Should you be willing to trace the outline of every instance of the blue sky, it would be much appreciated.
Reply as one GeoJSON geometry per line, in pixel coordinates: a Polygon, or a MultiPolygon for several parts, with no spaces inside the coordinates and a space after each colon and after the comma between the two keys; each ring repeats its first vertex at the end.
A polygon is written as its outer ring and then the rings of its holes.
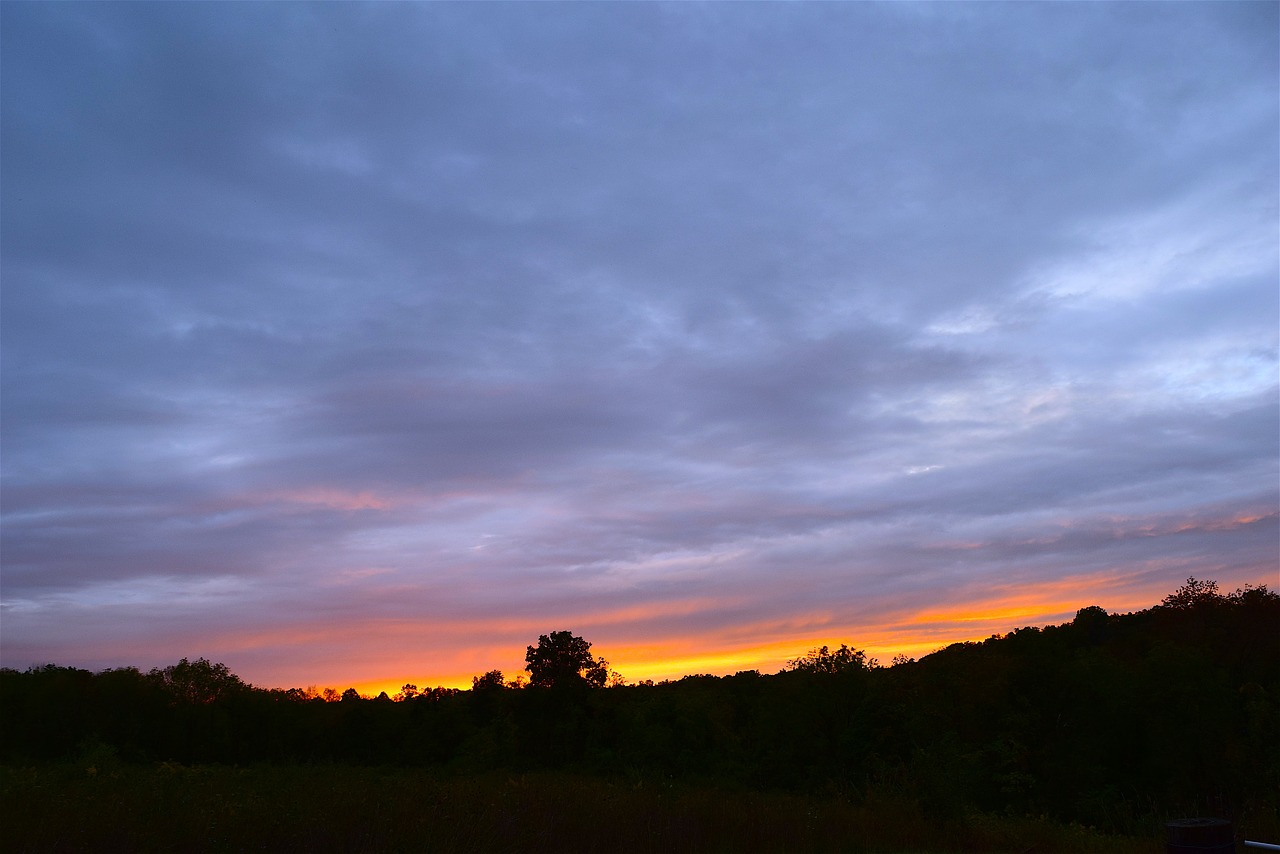
{"type": "Polygon", "coordinates": [[[554,629],[582,633],[628,677],[765,668],[828,640],[917,655],[953,639],[1070,617],[1077,607],[1144,608],[1192,574],[1232,586],[1280,581],[1280,397],[1277,362],[1280,321],[1280,7],[1273,3],[1015,4],[284,4],[7,3],[0,7],[0,349],[3,665],[153,666],[204,654],[259,685],[458,681],[493,667],[518,670],[525,644],[554,629]]]}

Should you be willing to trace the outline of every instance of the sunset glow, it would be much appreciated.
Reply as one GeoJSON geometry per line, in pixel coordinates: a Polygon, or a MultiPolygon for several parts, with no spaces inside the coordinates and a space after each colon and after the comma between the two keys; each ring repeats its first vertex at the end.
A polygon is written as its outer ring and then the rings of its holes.
{"type": "MultiPolygon", "coordinates": [[[[629,609],[625,616],[615,612],[579,620],[592,629],[586,636],[596,640],[593,652],[606,658],[630,685],[645,680],[679,679],[690,674],[728,675],[748,669],[770,674],[785,668],[789,661],[823,645],[833,649],[846,644],[889,666],[894,656],[921,657],[953,643],[978,641],[1022,627],[1055,625],[1070,621],[1081,608],[1100,604],[1113,613],[1127,613],[1155,605],[1172,590],[1135,584],[1136,579],[1120,576],[1092,578],[1068,578],[1002,596],[955,603],[953,610],[890,614],[883,622],[829,628],[820,633],[798,629],[770,642],[747,646],[735,645],[733,637],[689,636],[658,642],[633,641],[657,610],[629,609]],[[627,641],[607,645],[598,639],[611,637],[610,625],[627,641]]],[[[425,669],[421,660],[387,658],[380,665],[403,675],[374,680],[321,680],[321,687],[352,688],[373,697],[382,691],[393,697],[406,683],[424,687],[470,688],[472,678],[493,669],[501,669],[509,682],[524,670],[523,648],[488,649],[488,663],[478,663],[471,649],[463,661],[440,659],[425,669]]],[[[551,628],[530,624],[484,622],[471,628],[477,636],[521,636],[531,645],[551,628]]],[[[696,601],[677,611],[691,613],[710,604],[696,601]]],[[[778,637],[777,627],[761,627],[761,636],[778,637]]],[[[1246,583],[1268,583],[1265,571],[1255,581],[1246,583]]],[[[734,627],[733,636],[741,635],[742,627],[734,627]]],[[[413,626],[403,626],[402,631],[413,632],[413,626]]]]}
{"type": "Polygon", "coordinates": [[[256,686],[399,691],[402,685],[462,687],[493,668],[514,679],[541,633],[573,631],[630,682],[755,669],[771,674],[814,647],[851,644],[882,663],[1015,629],[1065,622],[1089,604],[1120,612],[1152,607],[1189,577],[1280,587],[1280,8],[1276,4],[150,3],[0,3],[2,333],[0,337],[0,666],[163,667],[184,657],[216,660],[256,686]]]}

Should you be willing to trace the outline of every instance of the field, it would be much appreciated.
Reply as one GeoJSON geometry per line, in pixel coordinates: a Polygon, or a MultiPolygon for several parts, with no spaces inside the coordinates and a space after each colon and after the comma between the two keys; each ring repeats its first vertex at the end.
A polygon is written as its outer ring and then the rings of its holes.
{"type": "Polygon", "coordinates": [[[1086,828],[1035,818],[969,814],[938,820],[910,801],[869,798],[856,804],[836,796],[822,798],[559,774],[487,774],[458,776],[420,770],[317,765],[229,766],[124,765],[105,756],[75,763],[0,770],[0,814],[6,851],[155,851],[214,852],[251,851],[366,852],[388,851],[567,852],[909,852],[913,851],[1106,852],[1157,852],[1164,849],[1156,835],[1145,839],[1106,837],[1086,828]]]}

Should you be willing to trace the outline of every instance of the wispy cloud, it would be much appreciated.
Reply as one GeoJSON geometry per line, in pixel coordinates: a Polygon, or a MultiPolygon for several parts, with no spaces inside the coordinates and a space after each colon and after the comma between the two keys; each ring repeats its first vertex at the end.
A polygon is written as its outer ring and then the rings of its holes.
{"type": "Polygon", "coordinates": [[[1280,32],[1274,4],[1029,6],[636,4],[614,5],[0,5],[2,334],[3,664],[162,665],[184,655],[211,655],[260,685],[458,681],[495,666],[518,670],[524,645],[559,627],[584,633],[629,676],[773,666],[819,642],[854,642],[885,656],[1066,615],[1085,603],[1123,609],[1152,603],[1191,573],[1232,584],[1275,581],[1280,472],[1278,163],[1280,32]]]}

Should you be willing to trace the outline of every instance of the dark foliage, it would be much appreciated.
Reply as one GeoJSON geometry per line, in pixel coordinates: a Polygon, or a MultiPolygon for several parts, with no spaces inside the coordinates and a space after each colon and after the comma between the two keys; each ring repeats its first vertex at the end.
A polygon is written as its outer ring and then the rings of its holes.
{"type": "Polygon", "coordinates": [[[187,766],[161,763],[112,767],[58,765],[29,768],[0,767],[0,819],[6,853],[74,851],[101,852],[309,852],[519,852],[567,854],[709,854],[779,854],[1012,851],[1155,854],[1148,840],[1107,836],[1095,830],[1036,817],[969,816],[952,823],[930,822],[912,801],[869,799],[856,803],[840,797],[693,786],[670,782],[611,779],[567,773],[452,773],[431,769],[323,765],[187,766]]]}
{"type": "Polygon", "coordinates": [[[235,764],[313,762],[526,773],[557,769],[622,779],[673,780],[747,789],[908,798],[933,817],[963,816],[971,811],[1052,817],[1118,832],[1144,832],[1166,817],[1210,813],[1234,818],[1277,814],[1280,771],[1280,597],[1261,586],[1220,596],[1214,583],[1193,580],[1156,607],[1124,616],[1086,607],[1067,625],[1024,628],[883,668],[852,647],[813,650],[776,675],[690,676],[678,681],[586,691],[605,682],[605,662],[591,657],[589,644],[565,631],[543,636],[529,651],[530,687],[517,689],[496,670],[475,678],[472,691],[406,686],[395,698],[329,693],[330,701],[307,692],[256,689],[204,659],[144,674],[131,667],[95,673],[52,665],[0,672],[0,761],[13,765],[109,755],[113,761],[235,764]]]}
{"type": "Polygon", "coordinates": [[[548,687],[567,688],[587,686],[594,687],[603,687],[607,678],[608,670],[606,660],[593,658],[590,651],[591,644],[582,638],[565,631],[540,636],[537,647],[529,646],[526,653],[527,669],[530,673],[530,685],[537,687],[548,687]]]}

